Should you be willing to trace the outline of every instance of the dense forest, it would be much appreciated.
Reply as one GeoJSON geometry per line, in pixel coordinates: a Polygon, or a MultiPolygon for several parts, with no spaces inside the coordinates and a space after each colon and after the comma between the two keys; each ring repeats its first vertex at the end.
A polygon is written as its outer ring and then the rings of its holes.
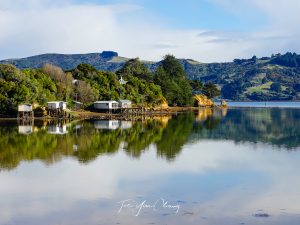
{"type": "MultiPolygon", "coordinates": [[[[221,92],[221,98],[233,100],[252,100],[256,101],[279,100],[300,100],[300,55],[289,52],[285,54],[276,54],[269,57],[263,57],[259,58],[255,56],[248,59],[236,59],[232,62],[216,63],[203,63],[190,59],[181,59],[179,60],[189,80],[196,80],[205,83],[210,83],[217,84],[221,92]]],[[[0,64],[7,63],[14,65],[19,69],[40,68],[46,63],[50,63],[58,66],[65,70],[70,70],[83,63],[89,64],[99,70],[104,71],[116,72],[122,68],[129,60],[128,58],[120,57],[116,52],[106,51],[101,53],[81,54],[72,55],[54,54],[47,54],[20,59],[13,59],[0,61],[0,64]]],[[[163,63],[163,61],[158,62],[140,61],[154,74],[163,63]]]]}
{"type": "Polygon", "coordinates": [[[197,92],[202,91],[212,98],[211,93],[218,94],[216,87],[210,83],[204,85],[200,82],[196,81],[189,81],[181,64],[174,56],[167,55],[154,72],[150,71],[147,66],[138,59],[134,59],[128,60],[117,72],[111,72],[101,71],[88,64],[79,64],[75,68],[68,70],[64,70],[57,66],[50,64],[45,64],[42,68],[34,69],[25,69],[21,70],[10,64],[0,64],[0,111],[2,115],[11,115],[16,113],[17,105],[21,103],[30,103],[39,106],[46,106],[46,102],[55,100],[66,101],[71,109],[75,101],[83,102],[85,108],[91,106],[94,101],[99,100],[112,100],[127,99],[132,100],[135,105],[152,107],[160,104],[166,102],[170,105],[188,106],[193,104],[192,95],[193,87],[197,92]],[[120,77],[128,82],[124,84],[119,82],[120,77]]]}

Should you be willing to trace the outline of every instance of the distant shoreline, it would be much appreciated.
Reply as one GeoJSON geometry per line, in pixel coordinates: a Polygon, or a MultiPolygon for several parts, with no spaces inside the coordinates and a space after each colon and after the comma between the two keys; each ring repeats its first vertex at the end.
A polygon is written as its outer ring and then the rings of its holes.
{"type": "MultiPolygon", "coordinates": [[[[71,119],[69,120],[82,119],[124,119],[133,117],[154,116],[174,115],[174,114],[207,109],[222,109],[219,101],[215,101],[216,105],[215,107],[171,107],[164,109],[135,114],[107,113],[100,112],[84,111],[70,111],[71,118],[65,117],[61,118],[53,117],[34,117],[35,120],[48,120],[71,119]]],[[[300,101],[225,101],[228,103],[227,108],[300,108],[300,102],[300,101]],[[299,106],[280,106],[272,105],[272,103],[295,103],[299,104],[299,106]],[[257,103],[261,104],[266,103],[266,105],[230,105],[230,103],[251,103],[249,104],[257,103]]],[[[7,115],[6,117],[0,115],[0,120],[18,120],[18,118],[14,116],[7,115]]]]}
{"type": "MultiPolygon", "coordinates": [[[[292,102],[290,103],[295,102],[300,102],[300,100],[291,100],[293,101],[289,100],[281,100],[265,101],[260,101],[244,100],[230,100],[222,99],[225,100],[227,102],[253,102],[251,103],[260,102],[258,103],[264,102],[268,103],[269,101],[269,103],[274,102],[287,102],[285,103],[292,102]]],[[[221,100],[216,100],[218,101],[214,101],[217,102],[221,102],[221,100]]]]}

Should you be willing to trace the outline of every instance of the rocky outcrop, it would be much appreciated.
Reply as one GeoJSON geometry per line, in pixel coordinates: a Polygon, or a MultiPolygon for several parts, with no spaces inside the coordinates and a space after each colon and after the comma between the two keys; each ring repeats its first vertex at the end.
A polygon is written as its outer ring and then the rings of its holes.
{"type": "Polygon", "coordinates": [[[162,98],[164,99],[161,99],[159,103],[155,108],[155,110],[166,109],[169,107],[167,102],[166,99],[162,98]]]}
{"type": "Polygon", "coordinates": [[[194,95],[194,98],[193,96],[195,103],[194,105],[197,107],[214,107],[215,105],[213,101],[206,96],[204,95],[194,95]]]}
{"type": "Polygon", "coordinates": [[[228,106],[226,101],[224,100],[221,101],[221,106],[222,108],[226,108],[228,106]]]}

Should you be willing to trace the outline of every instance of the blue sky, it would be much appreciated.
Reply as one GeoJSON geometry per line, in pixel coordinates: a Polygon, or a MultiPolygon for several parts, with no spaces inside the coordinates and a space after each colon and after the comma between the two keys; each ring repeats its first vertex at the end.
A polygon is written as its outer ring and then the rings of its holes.
{"type": "Polygon", "coordinates": [[[143,9],[141,13],[161,17],[171,28],[190,29],[205,28],[205,29],[238,30],[254,30],[260,27],[267,23],[267,19],[262,12],[257,11],[245,13],[242,17],[230,12],[212,1],[208,0],[77,0],[76,2],[83,4],[87,3],[96,4],[135,4],[141,6],[143,9]]]}
{"type": "Polygon", "coordinates": [[[287,51],[299,52],[300,46],[298,40],[300,29],[296,24],[299,20],[300,0],[276,0],[276,4],[271,0],[141,0],[4,0],[0,0],[0,25],[2,30],[0,34],[0,58],[15,58],[44,53],[76,53],[99,52],[106,50],[113,50],[126,57],[138,57],[148,60],[159,60],[166,54],[172,53],[179,58],[191,58],[204,62],[211,62],[230,61],[236,58],[248,58],[254,55],[261,56],[267,56],[278,52],[283,53],[287,51]]]}

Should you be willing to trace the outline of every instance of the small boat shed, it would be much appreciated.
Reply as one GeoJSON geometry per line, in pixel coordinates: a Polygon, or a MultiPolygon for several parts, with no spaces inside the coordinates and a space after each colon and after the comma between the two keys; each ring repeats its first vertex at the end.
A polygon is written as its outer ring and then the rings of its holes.
{"type": "Polygon", "coordinates": [[[66,110],[66,107],[67,103],[63,101],[51,101],[53,102],[49,102],[47,103],[48,109],[53,110],[59,109],[64,110],[66,110]]]}
{"type": "Polygon", "coordinates": [[[67,107],[67,103],[63,101],[52,101],[47,103],[47,115],[51,116],[52,117],[60,117],[60,118],[68,116],[67,115],[66,111],[67,107]]]}
{"type": "Polygon", "coordinates": [[[117,101],[119,102],[119,108],[123,109],[122,108],[124,109],[125,108],[131,108],[132,106],[132,102],[129,100],[121,100],[117,101]]]}
{"type": "Polygon", "coordinates": [[[117,110],[119,107],[119,103],[117,101],[111,100],[109,101],[98,101],[94,102],[94,107],[96,110],[105,111],[117,110]]]}
{"type": "Polygon", "coordinates": [[[31,104],[22,104],[18,105],[18,118],[21,119],[30,119],[34,117],[33,108],[31,104]]]}

